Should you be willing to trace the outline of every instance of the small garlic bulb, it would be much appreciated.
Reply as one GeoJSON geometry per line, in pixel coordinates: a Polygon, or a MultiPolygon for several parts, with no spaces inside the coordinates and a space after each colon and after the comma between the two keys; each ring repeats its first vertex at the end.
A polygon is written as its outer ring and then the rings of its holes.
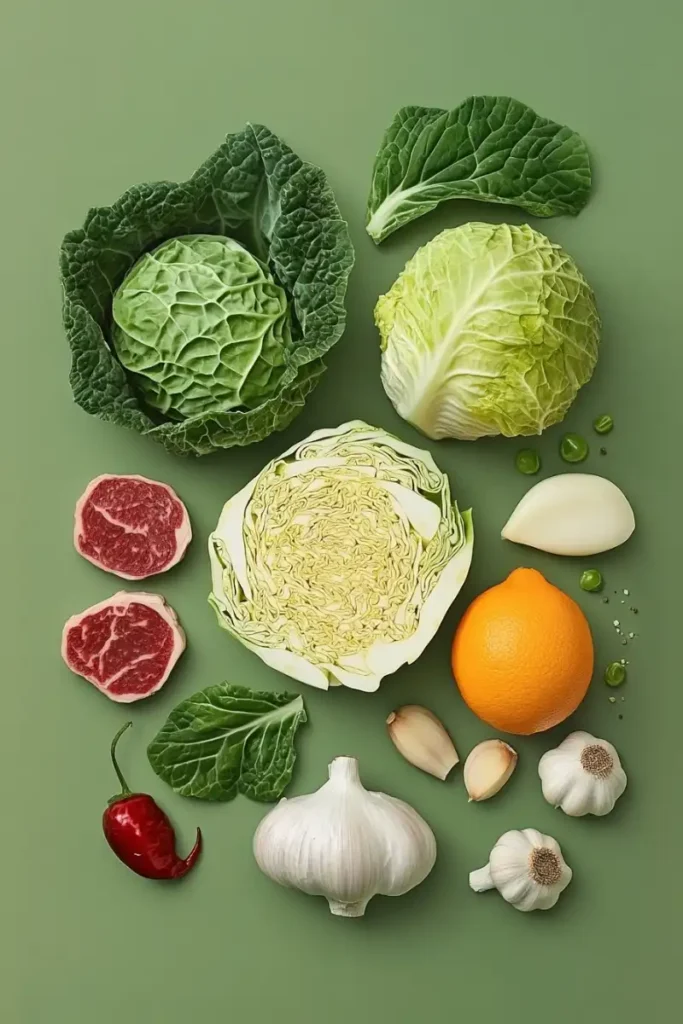
{"type": "Polygon", "coordinates": [[[470,873],[469,884],[474,891],[481,892],[496,888],[505,900],[521,911],[546,910],[555,905],[561,893],[571,881],[572,872],[564,860],[558,843],[551,837],[542,834],[533,828],[507,832],[498,841],[491,852],[489,862],[485,867],[470,873]]]}
{"type": "Polygon", "coordinates": [[[314,793],[281,801],[260,823],[254,837],[254,855],[261,870],[279,884],[327,898],[332,914],[348,917],[362,917],[369,901],[376,894],[398,896],[413,888],[427,877],[436,860],[436,840],[429,826],[411,806],[391,796],[366,790],[360,782],[357,759],[350,757],[336,757],[329,766],[329,781],[314,793]]]}
{"type": "Polygon", "coordinates": [[[571,816],[593,815],[602,816],[610,812],[626,788],[627,779],[616,750],[609,742],[596,738],[585,732],[573,732],[558,747],[544,754],[540,760],[538,771],[541,779],[543,795],[548,802],[571,816]]]}

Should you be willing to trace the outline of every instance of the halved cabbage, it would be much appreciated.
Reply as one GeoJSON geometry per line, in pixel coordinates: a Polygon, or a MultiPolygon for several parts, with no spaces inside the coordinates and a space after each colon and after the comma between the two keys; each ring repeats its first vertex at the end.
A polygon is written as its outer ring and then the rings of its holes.
{"type": "Polygon", "coordinates": [[[416,659],[429,643],[466,579],[472,558],[473,536],[471,512],[462,513],[451,499],[448,479],[438,468],[429,454],[361,421],[353,421],[334,429],[318,430],[267,465],[256,478],[227,502],[209,542],[213,589],[209,599],[222,626],[276,670],[319,688],[342,684],[365,691],[377,690],[383,676],[416,659]]]}

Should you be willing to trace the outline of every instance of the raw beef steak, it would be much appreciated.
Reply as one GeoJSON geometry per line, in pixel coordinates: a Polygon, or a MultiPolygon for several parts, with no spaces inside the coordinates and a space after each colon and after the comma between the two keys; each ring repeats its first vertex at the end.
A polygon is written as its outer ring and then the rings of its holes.
{"type": "Polygon", "coordinates": [[[168,485],[139,476],[101,475],[90,482],[77,504],[75,512],[74,544],[83,556],[99,567],[126,579],[137,580],[166,571],[182,559],[192,536],[189,516],[183,503],[168,485]]]}
{"type": "Polygon", "coordinates": [[[153,594],[122,592],[70,618],[65,625],[62,638],[62,655],[69,668],[92,683],[103,693],[114,701],[127,703],[143,699],[161,688],[185,647],[185,635],[174,612],[161,596],[153,594]]]}

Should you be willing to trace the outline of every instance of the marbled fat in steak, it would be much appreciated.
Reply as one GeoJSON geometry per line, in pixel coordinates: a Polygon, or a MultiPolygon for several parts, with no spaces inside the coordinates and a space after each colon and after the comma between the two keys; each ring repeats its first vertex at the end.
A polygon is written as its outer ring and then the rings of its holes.
{"type": "Polygon", "coordinates": [[[91,481],[75,507],[74,544],[83,556],[99,567],[126,579],[141,579],[166,571],[182,559],[192,536],[189,516],[183,503],[168,485],[139,476],[102,475],[91,481]]]}
{"type": "Polygon", "coordinates": [[[121,592],[69,619],[64,627],[62,641],[62,656],[71,670],[85,678],[112,700],[127,703],[142,699],[157,691],[165,682],[185,647],[185,636],[175,613],[160,595],[121,592]]]}

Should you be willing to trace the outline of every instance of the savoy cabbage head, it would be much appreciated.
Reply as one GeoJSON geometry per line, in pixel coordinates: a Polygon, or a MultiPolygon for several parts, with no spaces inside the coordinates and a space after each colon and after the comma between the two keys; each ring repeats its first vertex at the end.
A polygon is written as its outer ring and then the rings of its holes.
{"type": "Polygon", "coordinates": [[[172,419],[180,420],[211,412],[218,413],[239,407],[254,408],[277,391],[291,348],[289,308],[284,290],[277,285],[265,266],[235,240],[207,234],[172,239],[140,258],[114,295],[112,341],[118,358],[133,377],[147,404],[172,419]]]}
{"type": "Polygon", "coordinates": [[[325,370],[324,355],[340,339],[345,323],[344,297],[354,257],[349,233],[322,170],[302,161],[266,127],[249,125],[244,131],[230,136],[188,181],[144,184],[128,190],[113,206],[91,210],[83,228],[67,234],[62,244],[60,262],[64,294],[63,317],[72,353],[71,382],[75,400],[86,411],[153,437],[174,453],[202,455],[217,449],[252,443],[288,426],[325,370]]]}

